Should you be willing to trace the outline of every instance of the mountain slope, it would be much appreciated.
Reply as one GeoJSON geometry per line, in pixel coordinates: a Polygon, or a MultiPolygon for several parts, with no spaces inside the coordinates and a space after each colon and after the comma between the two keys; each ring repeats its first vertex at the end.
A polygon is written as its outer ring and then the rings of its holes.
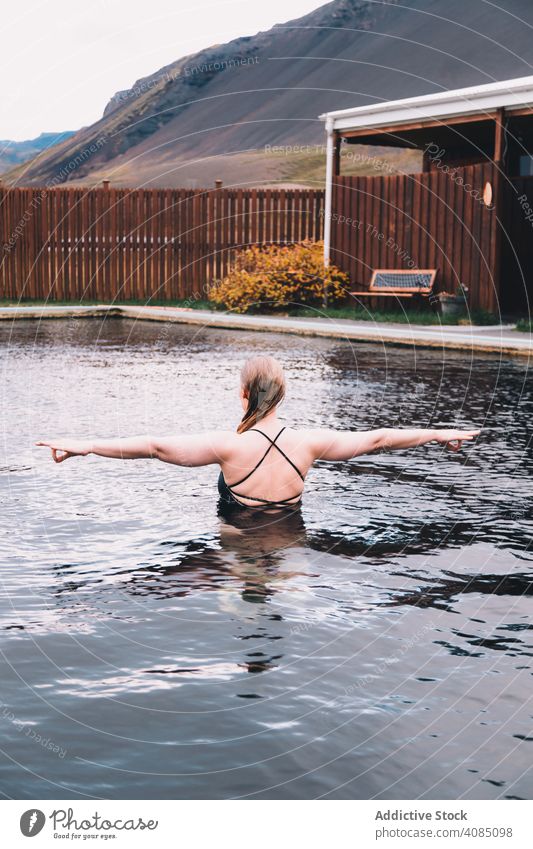
{"type": "Polygon", "coordinates": [[[135,84],[130,90],[113,96],[101,120],[9,175],[20,184],[43,184],[67,172],[69,181],[90,183],[106,176],[116,185],[207,185],[217,176],[232,184],[282,180],[290,181],[296,163],[300,175],[305,157],[313,150],[290,150],[291,145],[322,145],[325,130],[317,115],[323,111],[531,74],[533,62],[533,3],[529,0],[503,0],[497,5],[481,0],[393,0],[387,2],[359,0],[335,0],[303,18],[273,27],[267,32],[212,47],[183,58],[135,84]],[[276,144],[290,146],[286,151],[271,151],[276,144]]]}
{"type": "Polygon", "coordinates": [[[33,139],[21,141],[5,140],[0,140],[0,173],[9,169],[16,165],[27,161],[56,144],[75,134],[72,130],[58,133],[44,132],[37,137],[33,139]]]}

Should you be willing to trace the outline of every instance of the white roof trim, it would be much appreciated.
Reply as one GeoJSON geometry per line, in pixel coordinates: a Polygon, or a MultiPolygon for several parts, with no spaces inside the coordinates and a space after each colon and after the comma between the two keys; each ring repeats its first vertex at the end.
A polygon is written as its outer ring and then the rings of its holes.
{"type": "Polygon", "coordinates": [[[384,102],[377,104],[365,105],[349,109],[334,111],[321,114],[319,118],[330,123],[333,130],[370,129],[408,123],[415,121],[429,121],[476,113],[488,113],[500,108],[511,110],[533,104],[533,75],[498,82],[415,97],[384,102]]]}

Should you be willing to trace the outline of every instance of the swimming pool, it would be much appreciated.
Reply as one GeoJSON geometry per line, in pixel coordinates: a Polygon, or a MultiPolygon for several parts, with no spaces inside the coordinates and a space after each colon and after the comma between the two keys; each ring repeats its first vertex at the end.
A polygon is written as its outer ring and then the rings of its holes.
{"type": "Polygon", "coordinates": [[[295,337],[113,319],[1,323],[3,444],[0,464],[2,552],[0,758],[0,792],[7,798],[532,798],[531,664],[532,520],[531,383],[523,361],[295,337]],[[315,466],[308,478],[301,519],[270,522],[259,530],[226,522],[217,514],[216,467],[183,469],[151,461],[113,461],[89,456],[55,466],[46,450],[32,447],[35,439],[63,434],[112,436],[236,427],[239,416],[236,382],[241,361],[258,351],[276,354],[287,369],[288,397],[281,415],[291,425],[359,429],[384,426],[484,426],[479,443],[454,455],[437,446],[315,466]]]}

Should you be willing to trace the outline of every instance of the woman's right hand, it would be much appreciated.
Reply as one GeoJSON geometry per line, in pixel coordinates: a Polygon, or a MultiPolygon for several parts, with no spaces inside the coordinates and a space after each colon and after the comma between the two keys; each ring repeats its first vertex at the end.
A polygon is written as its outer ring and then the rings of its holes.
{"type": "Polygon", "coordinates": [[[85,440],[62,439],[45,440],[39,441],[34,444],[37,446],[50,447],[54,462],[59,463],[73,456],[87,456],[91,451],[91,446],[89,442],[85,440]]]}

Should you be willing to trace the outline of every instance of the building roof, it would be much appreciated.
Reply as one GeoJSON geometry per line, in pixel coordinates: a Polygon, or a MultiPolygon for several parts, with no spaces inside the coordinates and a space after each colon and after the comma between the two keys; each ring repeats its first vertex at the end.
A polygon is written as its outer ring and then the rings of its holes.
{"type": "Polygon", "coordinates": [[[414,97],[378,103],[324,113],[318,117],[330,124],[337,131],[389,127],[417,122],[442,120],[454,117],[478,114],[489,114],[500,108],[510,111],[533,105],[533,76],[519,78],[414,97]]]}

